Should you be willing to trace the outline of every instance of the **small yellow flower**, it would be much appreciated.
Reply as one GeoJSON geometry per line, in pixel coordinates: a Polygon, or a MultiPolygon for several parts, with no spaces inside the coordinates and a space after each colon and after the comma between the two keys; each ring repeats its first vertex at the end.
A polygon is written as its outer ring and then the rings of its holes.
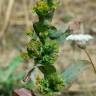
{"type": "Polygon", "coordinates": [[[47,3],[43,1],[42,1],[37,4],[38,8],[38,9],[43,10],[44,10],[49,8],[47,3]]]}
{"type": "Polygon", "coordinates": [[[36,13],[36,11],[44,14],[52,9],[56,9],[58,5],[57,2],[53,3],[52,6],[49,6],[47,2],[45,1],[39,1],[33,9],[33,11],[35,11],[36,13]]]}
{"type": "Polygon", "coordinates": [[[36,6],[35,5],[34,10],[38,10],[43,12],[44,11],[49,10],[49,6],[48,6],[47,2],[43,1],[39,1],[41,2],[38,2],[36,6]]]}

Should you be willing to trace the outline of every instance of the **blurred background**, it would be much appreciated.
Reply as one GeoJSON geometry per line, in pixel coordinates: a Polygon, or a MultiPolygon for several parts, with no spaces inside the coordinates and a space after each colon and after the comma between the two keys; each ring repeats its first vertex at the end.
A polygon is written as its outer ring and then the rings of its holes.
{"type": "MultiPolygon", "coordinates": [[[[26,44],[28,39],[25,34],[26,30],[28,30],[32,28],[32,24],[38,20],[37,15],[34,13],[32,13],[32,8],[36,2],[38,0],[0,0],[0,75],[1,73],[0,78],[6,78],[4,77],[9,76],[6,80],[8,81],[10,77],[10,76],[13,78],[15,76],[21,72],[28,72],[28,71],[32,65],[30,61],[21,63],[20,63],[17,68],[17,65],[12,68],[9,67],[10,63],[14,62],[17,64],[16,62],[21,62],[20,59],[21,58],[17,59],[18,55],[19,55],[23,52],[21,51],[26,49],[26,44]],[[12,73],[11,76],[10,74],[11,73],[12,73]],[[9,73],[9,75],[7,74],[8,73],[9,73]]],[[[80,28],[74,31],[73,33],[84,33],[92,35],[95,38],[89,43],[88,50],[96,67],[96,0],[60,0],[60,7],[56,9],[52,23],[54,25],[59,29],[62,31],[64,31],[68,25],[71,20],[72,22],[75,18],[76,19],[81,21],[80,28]]],[[[96,76],[93,71],[93,70],[89,64],[86,69],[80,74],[79,74],[78,78],[76,78],[69,89],[70,90],[76,92],[81,92],[81,90],[85,90],[87,91],[84,95],[84,96],[92,96],[96,96],[96,92],[95,94],[96,88],[96,76]]],[[[56,67],[60,70],[62,70],[66,67],[71,63],[73,59],[85,59],[87,60],[88,58],[84,52],[79,51],[73,52],[70,46],[70,43],[66,42],[63,45],[62,43],[60,55],[56,63],[56,67]]],[[[5,92],[7,95],[9,87],[7,86],[12,86],[9,83],[9,82],[6,83],[10,85],[6,86],[8,87],[7,89],[3,89],[6,85],[7,84],[0,83],[0,96],[9,96],[4,94],[4,92],[5,92]]],[[[69,96],[78,96],[80,95],[68,95],[69,96]]],[[[20,79],[23,75],[20,75],[18,78],[20,79]]],[[[83,95],[81,95],[79,96],[83,96],[83,95]]],[[[2,80],[3,81],[6,79],[2,80]]]]}

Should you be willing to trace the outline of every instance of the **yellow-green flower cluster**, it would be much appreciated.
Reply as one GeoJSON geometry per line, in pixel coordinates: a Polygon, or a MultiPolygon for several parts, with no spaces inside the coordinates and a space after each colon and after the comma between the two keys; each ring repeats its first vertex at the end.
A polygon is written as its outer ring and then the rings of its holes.
{"type": "Polygon", "coordinates": [[[50,6],[48,4],[46,1],[39,1],[33,9],[33,11],[38,12],[36,13],[46,14],[46,12],[49,13],[47,12],[53,9],[56,9],[57,5],[56,3],[55,5],[55,3],[50,6]]]}
{"type": "Polygon", "coordinates": [[[34,11],[38,11],[42,13],[46,11],[49,11],[50,8],[49,7],[47,3],[48,2],[42,1],[40,1],[40,3],[39,1],[33,9],[34,11]]]}
{"type": "Polygon", "coordinates": [[[47,2],[41,1],[37,4],[38,10],[48,10],[49,8],[48,4],[46,3],[47,2]]]}

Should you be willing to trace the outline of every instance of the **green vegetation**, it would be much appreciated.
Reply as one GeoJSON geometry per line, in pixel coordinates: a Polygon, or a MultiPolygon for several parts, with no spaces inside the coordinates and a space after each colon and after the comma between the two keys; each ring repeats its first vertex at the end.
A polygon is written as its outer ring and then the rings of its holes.
{"type": "MultiPolygon", "coordinates": [[[[13,89],[18,87],[19,88],[23,87],[27,88],[31,90],[36,90],[36,93],[38,90],[39,95],[36,96],[40,96],[40,94],[44,96],[53,96],[55,93],[60,92],[65,88],[69,86],[83,70],[85,70],[87,64],[90,63],[89,61],[85,60],[78,60],[74,62],[73,61],[71,65],[64,69],[64,71],[60,72],[55,68],[55,63],[58,57],[59,52],[59,48],[60,46],[64,41],[71,33],[71,31],[70,29],[66,29],[64,32],[60,32],[56,27],[51,24],[52,19],[54,14],[54,12],[58,5],[56,2],[56,0],[41,0],[34,6],[33,10],[37,15],[39,20],[38,21],[38,22],[33,23],[33,27],[34,29],[28,32],[27,33],[27,34],[30,38],[30,40],[27,45],[27,49],[25,53],[21,55],[25,58],[23,59],[31,59],[34,61],[34,65],[32,69],[29,72],[27,76],[30,79],[31,79],[31,75],[33,74],[36,68],[44,75],[44,78],[40,79],[41,75],[36,77],[37,82],[32,81],[34,80],[29,80],[23,84],[22,85],[20,81],[24,79],[23,78],[25,74],[25,72],[21,70],[21,71],[18,75],[14,75],[14,71],[15,72],[17,67],[19,67],[19,66],[23,60],[22,59],[20,56],[16,56],[16,58],[13,58],[13,59],[9,65],[8,63],[8,67],[4,69],[2,68],[0,68],[0,96],[11,96],[12,91],[13,89]]],[[[67,16],[65,21],[67,22],[69,18],[67,16]]],[[[73,43],[72,45],[74,45],[73,43]]],[[[79,47],[81,47],[80,45],[79,47]]],[[[82,47],[83,49],[83,46],[82,47]]],[[[34,92],[35,94],[35,91],[34,92]]]]}
{"type": "MultiPolygon", "coordinates": [[[[66,76],[67,75],[68,75],[66,71],[62,76],[55,67],[54,65],[57,59],[59,51],[59,47],[62,42],[66,39],[66,37],[70,35],[70,30],[68,29],[64,32],[60,32],[56,27],[51,25],[51,23],[54,13],[55,10],[57,5],[54,1],[55,0],[42,0],[37,3],[37,4],[33,9],[33,11],[37,13],[39,20],[39,21],[33,24],[33,26],[34,30],[27,32],[27,35],[31,38],[28,44],[27,45],[27,52],[25,54],[27,58],[25,58],[25,59],[29,58],[33,60],[34,60],[34,66],[35,66],[32,71],[33,72],[35,68],[35,67],[39,69],[44,75],[44,77],[43,79],[38,81],[38,84],[36,84],[37,89],[39,89],[39,92],[43,94],[44,95],[48,94],[50,96],[49,94],[52,94],[56,92],[60,92],[66,83],[65,81],[64,83],[64,74],[67,82],[68,79],[66,76]]],[[[73,71],[76,72],[80,70],[80,68],[82,68],[85,63],[82,60],[81,66],[79,66],[75,69],[78,69],[73,71]]],[[[72,75],[71,77],[75,78],[76,75],[72,75]]],[[[69,83],[71,80],[68,81],[69,83]]],[[[68,69],[71,70],[71,68],[68,69]]],[[[69,77],[70,79],[70,76],[69,77]]]]}
{"type": "Polygon", "coordinates": [[[29,57],[30,58],[34,60],[35,66],[42,65],[38,67],[40,71],[44,74],[44,79],[40,81],[40,88],[39,92],[40,90],[44,95],[44,93],[46,94],[50,92],[57,92],[61,90],[61,86],[62,88],[64,85],[63,79],[61,78],[56,69],[54,65],[55,62],[58,56],[59,50],[59,45],[60,41],[59,41],[61,37],[65,39],[65,37],[67,37],[70,33],[70,32],[68,33],[66,29],[66,32],[64,32],[60,33],[56,28],[57,27],[55,27],[50,24],[54,13],[55,7],[56,9],[56,4],[51,0],[41,0],[43,1],[39,1],[35,7],[33,8],[34,12],[36,12],[39,18],[39,21],[33,24],[33,26],[34,30],[30,33],[28,31],[28,35],[32,38],[31,39],[28,44],[27,47],[27,53],[29,57]],[[67,36],[66,34],[67,32],[67,36]]]}

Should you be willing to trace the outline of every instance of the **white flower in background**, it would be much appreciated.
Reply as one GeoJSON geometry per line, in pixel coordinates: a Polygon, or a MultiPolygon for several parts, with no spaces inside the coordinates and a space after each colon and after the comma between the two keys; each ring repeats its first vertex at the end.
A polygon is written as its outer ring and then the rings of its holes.
{"type": "Polygon", "coordinates": [[[84,42],[85,43],[90,40],[94,38],[90,35],[86,34],[71,34],[73,35],[69,35],[66,39],[67,40],[74,41],[78,41],[83,43],[84,42]]]}
{"type": "Polygon", "coordinates": [[[34,82],[32,83],[37,84],[40,80],[44,79],[44,74],[37,68],[36,67],[32,73],[31,72],[30,79],[34,82]]]}

